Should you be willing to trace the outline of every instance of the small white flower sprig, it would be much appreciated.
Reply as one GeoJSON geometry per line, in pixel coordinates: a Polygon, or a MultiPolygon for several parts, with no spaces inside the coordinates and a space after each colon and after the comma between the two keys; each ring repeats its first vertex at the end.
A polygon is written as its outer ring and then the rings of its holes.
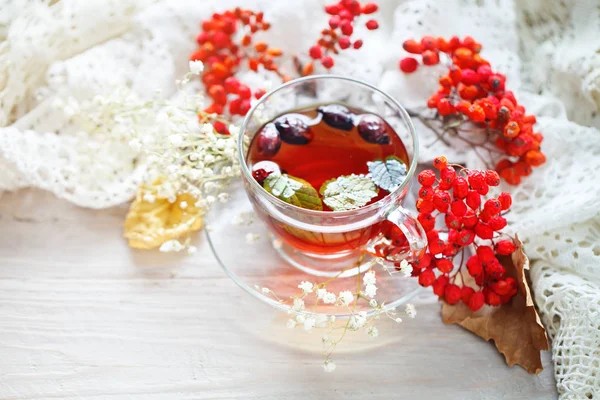
{"type": "MultiPolygon", "coordinates": [[[[141,100],[131,89],[117,88],[104,95],[97,95],[90,101],[77,102],[73,97],[62,100],[58,97],[54,102],[55,107],[62,109],[73,125],[90,136],[102,137],[119,142],[128,143],[132,152],[138,156],[138,166],[145,168],[144,180],[146,185],[153,188],[144,192],[143,201],[153,203],[158,199],[166,199],[171,203],[175,203],[178,195],[187,194],[192,195],[193,203],[185,202],[181,204],[181,210],[192,204],[205,213],[215,201],[227,202],[229,196],[224,190],[232,178],[240,176],[239,163],[236,154],[238,128],[218,115],[204,113],[204,97],[185,90],[192,77],[203,72],[203,63],[192,60],[189,64],[190,71],[177,81],[178,93],[170,100],[160,99],[160,91],[152,100],[141,100]],[[219,134],[215,128],[216,122],[229,129],[230,135],[219,134]]],[[[166,252],[179,252],[189,245],[176,239],[164,243],[160,250],[166,252]]]]}
{"type": "MultiPolygon", "coordinates": [[[[293,329],[300,325],[307,332],[312,332],[313,328],[323,328],[324,332],[321,336],[321,340],[324,346],[324,360],[323,367],[325,372],[333,372],[337,367],[331,357],[336,347],[344,338],[348,331],[364,330],[372,338],[379,337],[379,331],[376,325],[377,321],[383,316],[387,317],[396,323],[402,322],[399,312],[394,308],[387,307],[384,302],[379,303],[376,299],[377,287],[377,278],[373,267],[377,265],[385,266],[382,259],[376,258],[368,262],[368,271],[357,274],[357,284],[355,289],[342,291],[337,294],[327,291],[327,285],[338,278],[346,269],[342,270],[338,275],[320,283],[302,281],[298,286],[301,293],[286,300],[282,299],[271,288],[254,286],[265,295],[270,295],[282,304],[288,304],[291,308],[289,312],[292,316],[286,323],[287,328],[293,329]],[[340,307],[340,312],[350,315],[343,324],[336,324],[336,316],[317,313],[315,308],[320,304],[340,307]],[[364,310],[358,311],[357,306],[362,300],[369,305],[369,312],[364,310]]],[[[415,318],[417,313],[413,304],[405,304],[404,314],[411,318],[415,318]]],[[[412,268],[407,261],[403,260],[400,265],[400,271],[405,275],[410,275],[412,268]]],[[[384,269],[387,273],[392,273],[386,265],[384,269]]],[[[360,265],[362,261],[361,257],[356,265],[360,265]]]]}

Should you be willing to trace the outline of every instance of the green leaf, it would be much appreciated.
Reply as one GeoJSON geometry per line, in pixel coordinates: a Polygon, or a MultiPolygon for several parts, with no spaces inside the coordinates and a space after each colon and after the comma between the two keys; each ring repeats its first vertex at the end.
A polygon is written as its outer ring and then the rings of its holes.
{"type": "Polygon", "coordinates": [[[323,207],[322,202],[316,189],[308,182],[299,178],[277,172],[272,172],[264,181],[263,186],[265,190],[282,200],[288,203],[302,208],[322,211],[323,207]]]}
{"type": "Polygon", "coordinates": [[[336,179],[332,179],[324,182],[319,191],[323,196],[323,202],[334,211],[344,211],[357,209],[364,206],[370,202],[372,198],[377,197],[378,190],[373,181],[365,175],[357,175],[354,174],[346,176],[341,176],[336,179]]]}
{"type": "Polygon", "coordinates": [[[395,156],[388,156],[385,161],[379,160],[367,163],[371,178],[376,185],[385,190],[391,192],[398,188],[406,178],[407,172],[406,164],[402,160],[395,156]]]}

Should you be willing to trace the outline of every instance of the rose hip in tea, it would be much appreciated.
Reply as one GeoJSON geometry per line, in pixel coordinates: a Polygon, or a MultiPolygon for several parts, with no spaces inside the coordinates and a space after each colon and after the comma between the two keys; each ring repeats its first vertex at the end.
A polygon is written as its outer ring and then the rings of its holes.
{"type": "MultiPolygon", "coordinates": [[[[335,212],[359,209],[380,200],[400,186],[406,177],[409,161],[405,146],[389,124],[378,115],[337,104],[325,104],[283,114],[262,126],[252,140],[246,161],[256,181],[269,193],[292,205],[310,210],[335,212]]],[[[306,231],[269,217],[271,225],[281,238],[296,248],[318,254],[338,253],[344,250],[353,250],[367,243],[372,236],[381,232],[379,224],[341,233],[326,233],[306,231]]]]}

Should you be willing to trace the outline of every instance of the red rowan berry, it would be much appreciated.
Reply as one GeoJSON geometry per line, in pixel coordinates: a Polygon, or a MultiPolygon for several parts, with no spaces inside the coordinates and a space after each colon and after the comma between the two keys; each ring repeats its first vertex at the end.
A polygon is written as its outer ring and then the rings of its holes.
{"type": "Polygon", "coordinates": [[[406,73],[411,73],[415,71],[418,67],[418,62],[415,58],[411,57],[407,57],[400,60],[399,65],[400,70],[406,73]]]}
{"type": "Polygon", "coordinates": [[[490,186],[498,186],[500,183],[500,177],[496,171],[491,170],[487,170],[486,172],[485,170],[485,182],[490,186]]]}
{"type": "Polygon", "coordinates": [[[422,54],[422,58],[424,66],[425,65],[434,65],[439,63],[439,56],[437,52],[430,50],[424,50],[422,54]]]}
{"type": "Polygon", "coordinates": [[[374,30],[378,29],[379,26],[377,21],[375,20],[370,20],[365,23],[367,24],[365,24],[368,30],[374,30]]]}
{"type": "Polygon", "coordinates": [[[501,300],[499,295],[492,291],[487,291],[485,297],[485,303],[492,306],[496,306],[500,305],[501,300]]]}
{"type": "Polygon", "coordinates": [[[456,216],[452,213],[448,211],[445,215],[445,223],[448,228],[455,229],[460,229],[462,225],[462,223],[461,219],[456,216]]]}
{"type": "Polygon", "coordinates": [[[515,244],[510,240],[503,240],[496,243],[495,247],[498,254],[503,255],[509,255],[513,253],[517,248],[515,244]]]}
{"type": "Polygon", "coordinates": [[[421,54],[423,51],[421,44],[412,39],[410,39],[403,42],[403,49],[408,52],[414,54],[421,54]]]}
{"type": "Polygon", "coordinates": [[[323,57],[321,60],[322,65],[327,69],[333,68],[334,62],[332,58],[333,57],[328,56],[327,57],[323,57]]]}
{"type": "Polygon", "coordinates": [[[461,298],[462,302],[467,306],[471,297],[475,292],[474,289],[469,286],[463,286],[461,289],[461,298]]]}
{"type": "Polygon", "coordinates": [[[433,200],[433,198],[435,191],[431,186],[422,186],[419,191],[418,194],[419,198],[422,198],[426,200],[433,200]]]}
{"type": "Polygon", "coordinates": [[[436,278],[435,282],[433,284],[433,291],[437,296],[442,297],[444,294],[445,288],[449,281],[448,277],[444,275],[440,275],[440,276],[436,278]]]}
{"type": "Polygon", "coordinates": [[[486,263],[490,262],[496,258],[494,252],[492,248],[484,245],[485,246],[479,246],[476,251],[477,255],[482,262],[486,263]]]}
{"type": "Polygon", "coordinates": [[[437,280],[433,271],[429,269],[424,269],[419,276],[418,280],[420,285],[426,287],[430,286],[437,280]]]}
{"type": "Polygon", "coordinates": [[[438,156],[440,157],[436,157],[433,161],[433,165],[435,169],[441,170],[447,167],[448,163],[447,159],[443,156],[438,156]]]}
{"type": "Polygon", "coordinates": [[[478,223],[478,219],[474,212],[472,210],[468,210],[462,218],[462,222],[464,227],[468,228],[472,228],[478,223]]]}
{"type": "Polygon", "coordinates": [[[474,242],[475,234],[472,230],[468,229],[462,229],[459,233],[459,238],[457,243],[462,247],[468,246],[474,242]]]}
{"type": "Polygon", "coordinates": [[[470,298],[468,303],[468,307],[473,311],[477,311],[483,307],[485,300],[484,296],[482,292],[474,292],[470,298]]]}
{"type": "Polygon", "coordinates": [[[429,213],[420,213],[418,216],[418,220],[421,224],[423,228],[426,232],[431,230],[434,229],[435,225],[435,218],[429,213]]]}
{"type": "Polygon", "coordinates": [[[477,255],[472,255],[467,261],[466,266],[468,271],[471,276],[476,277],[482,274],[483,272],[483,266],[481,261],[477,255]]]}
{"type": "Polygon", "coordinates": [[[480,207],[481,203],[481,196],[474,190],[469,190],[466,197],[466,203],[471,209],[476,210],[480,207]]]}
{"type": "Polygon", "coordinates": [[[434,200],[427,200],[421,198],[417,200],[416,207],[419,212],[428,213],[434,211],[435,207],[433,201],[434,200]]]}
{"type": "Polygon", "coordinates": [[[445,301],[449,304],[454,305],[452,304],[457,304],[461,299],[461,290],[457,285],[453,284],[448,284],[445,288],[444,295],[445,301]]]}
{"type": "Polygon", "coordinates": [[[506,192],[502,192],[498,197],[499,202],[500,200],[502,210],[508,210],[512,204],[512,198],[510,194],[506,192]]]}
{"type": "Polygon", "coordinates": [[[467,196],[469,188],[468,182],[467,181],[464,177],[460,176],[456,177],[456,178],[454,182],[453,189],[453,197],[457,199],[463,199],[467,196]]]}
{"type": "Polygon", "coordinates": [[[499,231],[503,229],[507,225],[507,221],[504,217],[497,215],[491,218],[488,222],[488,224],[492,230],[497,231],[499,231]]]}
{"type": "Polygon", "coordinates": [[[429,243],[428,247],[429,251],[430,254],[435,255],[440,254],[443,250],[444,246],[444,242],[442,240],[438,239],[438,240],[429,243]]]}
{"type": "Polygon", "coordinates": [[[419,269],[423,269],[429,267],[432,261],[432,256],[427,253],[425,253],[421,258],[417,260],[412,263],[413,268],[419,269]]]}
{"type": "Polygon", "coordinates": [[[424,36],[421,40],[421,47],[426,50],[435,50],[437,47],[437,42],[435,38],[430,36],[424,36]]]}
{"type": "Polygon", "coordinates": [[[483,239],[492,239],[493,237],[493,232],[494,232],[491,227],[487,224],[483,222],[479,222],[475,227],[475,234],[479,237],[483,239]]]}
{"type": "Polygon", "coordinates": [[[443,273],[449,273],[453,270],[454,266],[451,260],[446,258],[443,258],[436,260],[435,264],[438,269],[443,273]]]}
{"type": "Polygon", "coordinates": [[[313,45],[309,50],[309,55],[314,59],[321,59],[323,55],[321,47],[317,45],[313,45]]]}
{"type": "Polygon", "coordinates": [[[453,185],[456,177],[456,172],[453,167],[447,166],[449,167],[443,168],[440,172],[440,179],[449,185],[453,185]]]}
{"type": "Polygon", "coordinates": [[[356,49],[360,49],[362,47],[363,43],[363,41],[359,39],[357,40],[353,43],[353,48],[356,49]]]}
{"type": "Polygon", "coordinates": [[[502,209],[502,205],[498,199],[497,199],[491,198],[493,199],[488,199],[484,204],[483,210],[486,212],[490,213],[492,216],[498,214],[502,209]]]}
{"type": "Polygon", "coordinates": [[[460,217],[464,216],[467,211],[467,207],[465,203],[461,200],[456,200],[451,203],[451,210],[453,214],[460,218],[460,217]]]}

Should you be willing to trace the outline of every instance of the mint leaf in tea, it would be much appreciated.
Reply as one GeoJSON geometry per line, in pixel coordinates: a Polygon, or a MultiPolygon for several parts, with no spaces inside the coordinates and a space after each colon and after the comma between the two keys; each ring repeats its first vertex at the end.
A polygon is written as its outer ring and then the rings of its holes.
{"type": "Polygon", "coordinates": [[[264,125],[254,137],[250,145],[247,161],[255,179],[269,192],[280,199],[296,206],[313,210],[334,211],[352,210],[369,205],[383,198],[401,185],[407,174],[408,155],[403,143],[391,126],[378,115],[338,104],[322,104],[280,115],[264,125]]]}

